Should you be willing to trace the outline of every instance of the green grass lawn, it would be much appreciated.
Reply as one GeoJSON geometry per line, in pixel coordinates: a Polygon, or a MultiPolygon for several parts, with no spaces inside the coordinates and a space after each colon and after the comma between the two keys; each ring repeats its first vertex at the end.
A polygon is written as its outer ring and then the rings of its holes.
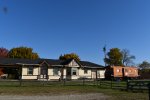
{"type": "Polygon", "coordinates": [[[129,92],[125,91],[126,86],[126,82],[124,81],[118,83],[114,81],[113,83],[112,81],[112,90],[111,87],[111,81],[106,81],[96,82],[88,81],[83,84],[83,81],[69,81],[65,83],[65,87],[64,85],[64,82],[52,81],[47,82],[39,81],[23,81],[20,87],[20,81],[1,81],[0,84],[0,94],[3,95],[59,95],[76,94],[94,93],[102,93],[105,95],[109,96],[111,98],[108,100],[144,100],[148,100],[148,91],[144,91],[143,93],[134,92],[130,91],[129,92]],[[115,88],[118,87],[120,88],[115,88]]]}
{"type": "Polygon", "coordinates": [[[115,99],[120,100],[148,100],[148,94],[147,92],[141,93],[136,93],[123,91],[119,90],[111,89],[106,89],[96,86],[44,86],[46,87],[40,86],[32,86],[12,87],[1,86],[0,89],[0,94],[3,95],[62,95],[73,94],[77,94],[94,93],[102,93],[108,96],[110,96],[110,100],[117,100],[115,99]]]}

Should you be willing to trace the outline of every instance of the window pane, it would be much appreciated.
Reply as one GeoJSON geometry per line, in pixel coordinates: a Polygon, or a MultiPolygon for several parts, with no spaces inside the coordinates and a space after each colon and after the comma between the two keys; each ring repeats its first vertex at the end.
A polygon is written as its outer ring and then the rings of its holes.
{"type": "Polygon", "coordinates": [[[73,75],[76,75],[76,72],[73,72],[73,75]]]}
{"type": "Polygon", "coordinates": [[[28,73],[26,74],[33,75],[33,67],[29,67],[28,69],[28,73]]]}
{"type": "Polygon", "coordinates": [[[72,75],[77,75],[77,68],[72,68],[72,75]]]}
{"type": "Polygon", "coordinates": [[[86,69],[84,69],[84,74],[87,74],[88,72],[88,70],[86,69]]]}
{"type": "Polygon", "coordinates": [[[53,70],[53,74],[55,75],[59,75],[58,74],[59,69],[58,68],[54,68],[53,70]]]}

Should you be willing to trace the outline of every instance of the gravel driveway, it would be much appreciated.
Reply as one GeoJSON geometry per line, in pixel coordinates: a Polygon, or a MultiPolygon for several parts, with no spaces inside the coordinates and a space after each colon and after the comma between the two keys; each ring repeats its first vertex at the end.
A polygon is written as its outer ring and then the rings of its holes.
{"type": "Polygon", "coordinates": [[[84,94],[78,95],[80,94],[69,95],[65,95],[51,96],[25,96],[15,95],[17,96],[13,95],[12,96],[10,95],[0,95],[0,100],[108,100],[109,97],[103,94],[99,93],[89,93],[91,94],[87,93],[89,94],[84,94]]]}

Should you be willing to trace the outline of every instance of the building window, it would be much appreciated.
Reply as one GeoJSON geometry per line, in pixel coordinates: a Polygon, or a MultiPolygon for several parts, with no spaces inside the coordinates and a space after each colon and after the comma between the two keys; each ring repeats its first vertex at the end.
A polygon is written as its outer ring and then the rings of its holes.
{"type": "Polygon", "coordinates": [[[84,74],[87,74],[88,72],[88,70],[86,69],[84,69],[84,74]]]}
{"type": "Polygon", "coordinates": [[[72,68],[72,75],[77,75],[77,68],[72,68]]]}
{"type": "Polygon", "coordinates": [[[77,75],[76,70],[73,70],[72,73],[73,75],[77,75]]]}
{"type": "Polygon", "coordinates": [[[136,69],[135,72],[137,72],[136,69]]]}
{"type": "Polygon", "coordinates": [[[59,75],[59,68],[54,68],[53,71],[53,75],[59,75]]]}
{"type": "Polygon", "coordinates": [[[117,72],[120,72],[120,69],[117,69],[117,72]]]}
{"type": "Polygon", "coordinates": [[[31,65],[29,68],[28,66],[28,70],[27,74],[29,75],[33,75],[33,67],[31,65]]]}

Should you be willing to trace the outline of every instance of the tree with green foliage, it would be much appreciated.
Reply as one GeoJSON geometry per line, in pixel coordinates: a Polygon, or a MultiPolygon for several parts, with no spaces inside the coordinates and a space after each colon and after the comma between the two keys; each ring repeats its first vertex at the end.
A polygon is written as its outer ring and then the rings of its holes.
{"type": "Polygon", "coordinates": [[[140,64],[139,65],[138,67],[140,68],[139,72],[140,78],[145,79],[150,79],[150,63],[146,61],[144,61],[140,64]]]}
{"type": "Polygon", "coordinates": [[[12,48],[9,52],[8,54],[9,58],[22,58],[31,59],[35,59],[39,58],[38,54],[34,52],[33,53],[33,49],[28,47],[15,47],[17,48],[12,48]]]}
{"type": "Polygon", "coordinates": [[[143,61],[140,65],[139,63],[139,67],[142,69],[150,69],[150,63],[146,61],[143,61]]]}
{"type": "Polygon", "coordinates": [[[72,59],[76,59],[76,60],[80,61],[80,59],[78,55],[74,53],[69,53],[71,54],[65,54],[60,56],[59,59],[62,60],[72,59]]]}
{"type": "Polygon", "coordinates": [[[123,57],[121,52],[120,49],[116,48],[114,48],[110,49],[111,50],[107,53],[107,57],[103,59],[105,60],[103,61],[107,62],[105,63],[111,66],[122,66],[123,64],[122,63],[122,59],[123,57]]]}
{"type": "Polygon", "coordinates": [[[131,55],[130,54],[129,50],[125,49],[124,48],[121,52],[123,57],[122,60],[123,65],[125,66],[129,66],[134,64],[133,61],[135,58],[135,56],[131,55]]]}
{"type": "Polygon", "coordinates": [[[5,48],[1,47],[0,50],[0,57],[8,57],[8,54],[9,50],[5,48]]]}

